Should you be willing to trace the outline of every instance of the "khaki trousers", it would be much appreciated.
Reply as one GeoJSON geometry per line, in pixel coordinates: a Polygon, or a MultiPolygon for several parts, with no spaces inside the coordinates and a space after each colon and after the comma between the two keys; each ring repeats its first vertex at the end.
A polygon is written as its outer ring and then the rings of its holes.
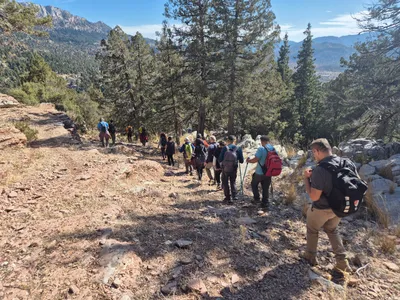
{"type": "Polygon", "coordinates": [[[334,252],[337,260],[341,260],[346,259],[346,253],[341,239],[338,232],[337,227],[341,219],[335,215],[331,209],[325,209],[323,210],[310,207],[307,213],[307,251],[315,255],[317,251],[318,238],[319,232],[322,227],[328,236],[330,242],[334,252]]]}

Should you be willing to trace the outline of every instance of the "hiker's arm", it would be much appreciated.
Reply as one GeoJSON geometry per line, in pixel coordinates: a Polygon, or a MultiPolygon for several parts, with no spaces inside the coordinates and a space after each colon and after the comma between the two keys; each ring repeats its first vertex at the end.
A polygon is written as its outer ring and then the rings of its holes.
{"type": "Polygon", "coordinates": [[[254,158],[252,158],[248,157],[246,161],[248,162],[246,163],[257,163],[260,159],[262,155],[259,150],[259,148],[255,154],[254,158]]]}
{"type": "Polygon", "coordinates": [[[304,182],[306,191],[312,201],[317,201],[320,199],[322,192],[323,191],[312,187],[311,186],[310,180],[312,173],[313,172],[309,169],[308,169],[304,171],[304,182]]]}
{"type": "Polygon", "coordinates": [[[224,155],[226,151],[226,150],[225,146],[221,151],[220,155],[219,156],[218,161],[221,163],[223,161],[224,155]]]}
{"type": "Polygon", "coordinates": [[[256,157],[252,158],[248,157],[246,161],[248,162],[246,163],[257,163],[259,160],[259,158],[255,156],[256,157]]]}
{"type": "Polygon", "coordinates": [[[242,149],[240,147],[238,151],[239,152],[238,159],[241,164],[244,162],[244,158],[242,149]]]}

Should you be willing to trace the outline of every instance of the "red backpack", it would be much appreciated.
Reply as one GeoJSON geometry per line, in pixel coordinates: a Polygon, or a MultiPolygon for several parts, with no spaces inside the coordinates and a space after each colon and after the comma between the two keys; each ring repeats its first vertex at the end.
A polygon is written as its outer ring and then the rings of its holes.
{"type": "Polygon", "coordinates": [[[269,151],[266,147],[267,153],[267,158],[266,158],[264,166],[263,166],[259,163],[262,168],[264,175],[270,177],[274,176],[278,176],[281,174],[282,168],[282,161],[281,159],[275,150],[276,149],[270,150],[269,151]]]}

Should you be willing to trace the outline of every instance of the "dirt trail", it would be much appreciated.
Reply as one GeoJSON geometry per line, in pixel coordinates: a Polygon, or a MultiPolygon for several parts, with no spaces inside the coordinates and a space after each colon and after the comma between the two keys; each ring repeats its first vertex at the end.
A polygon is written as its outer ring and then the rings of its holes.
{"type": "MultiPolygon", "coordinates": [[[[169,167],[155,155],[152,148],[143,148],[138,145],[120,145],[113,149],[102,149],[89,142],[79,145],[60,124],[65,116],[48,107],[34,108],[26,107],[0,111],[0,121],[7,122],[24,118],[39,130],[39,139],[31,148],[2,150],[0,160],[0,299],[17,299],[287,299],[400,299],[399,251],[391,255],[383,254],[374,242],[379,233],[374,223],[363,219],[346,220],[340,230],[351,254],[364,254],[362,265],[370,264],[355,276],[354,287],[325,286],[321,279],[310,281],[309,268],[297,255],[305,244],[305,225],[298,205],[290,206],[281,205],[278,197],[269,213],[263,213],[249,203],[247,196],[233,206],[221,205],[223,195],[212,186],[198,184],[193,177],[183,174],[182,169],[169,167]],[[181,240],[181,248],[176,245],[176,240],[181,240]]],[[[333,267],[334,261],[326,236],[322,233],[319,245],[321,265],[315,272],[324,273],[333,267]]],[[[251,195],[247,188],[244,195],[251,195]]]]}

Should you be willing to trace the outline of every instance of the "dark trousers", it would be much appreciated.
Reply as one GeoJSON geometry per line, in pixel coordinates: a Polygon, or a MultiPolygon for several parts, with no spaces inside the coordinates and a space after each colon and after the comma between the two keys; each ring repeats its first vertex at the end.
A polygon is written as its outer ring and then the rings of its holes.
{"type": "Polygon", "coordinates": [[[215,170],[215,179],[218,185],[222,184],[221,183],[221,175],[222,171],[220,170],[215,170]]]}
{"type": "Polygon", "coordinates": [[[236,170],[232,173],[222,173],[222,183],[224,191],[225,199],[226,200],[230,200],[232,195],[232,198],[236,198],[237,194],[236,183],[237,174],[237,170],[236,170]]]}
{"type": "Polygon", "coordinates": [[[132,143],[132,133],[128,133],[127,136],[129,144],[130,143],[132,143]]]}
{"type": "Polygon", "coordinates": [[[165,159],[166,157],[166,152],[165,154],[166,150],[166,147],[162,146],[161,149],[162,158],[165,159]]]}
{"type": "Polygon", "coordinates": [[[174,161],[173,154],[171,155],[167,155],[168,159],[168,163],[170,167],[171,165],[174,166],[174,161]]]}
{"type": "Polygon", "coordinates": [[[266,175],[261,175],[254,173],[252,178],[251,185],[255,201],[260,201],[259,185],[261,182],[262,190],[262,202],[267,203],[268,203],[269,193],[269,188],[271,184],[271,177],[265,176],[266,175]]]}
{"type": "Polygon", "coordinates": [[[110,133],[112,141],[113,146],[114,145],[116,140],[116,133],[110,133]]]}
{"type": "Polygon", "coordinates": [[[204,166],[197,166],[196,170],[197,169],[198,176],[198,180],[201,181],[202,179],[203,174],[204,166]]]}

